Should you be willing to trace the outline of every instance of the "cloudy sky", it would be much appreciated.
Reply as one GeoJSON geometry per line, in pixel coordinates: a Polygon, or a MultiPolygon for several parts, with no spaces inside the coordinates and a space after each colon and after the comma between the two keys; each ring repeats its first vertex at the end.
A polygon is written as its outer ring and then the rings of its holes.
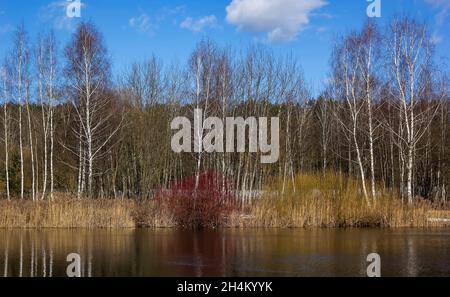
{"type": "MultiPolygon", "coordinates": [[[[0,58],[10,46],[14,27],[23,21],[32,38],[39,32],[53,27],[56,31],[62,47],[80,20],[91,20],[104,35],[114,66],[114,72],[118,75],[129,63],[151,56],[153,52],[167,63],[174,60],[184,62],[198,40],[208,36],[221,45],[231,45],[237,48],[247,45],[252,42],[260,43],[272,48],[276,54],[292,53],[300,60],[307,79],[314,89],[319,89],[327,76],[330,51],[333,43],[338,35],[361,27],[367,18],[366,9],[370,3],[365,0],[170,0],[82,0],[81,18],[67,18],[66,7],[70,2],[65,0],[58,1],[36,0],[0,0],[0,58]]],[[[450,57],[450,0],[381,0],[381,18],[374,19],[381,27],[394,15],[408,14],[428,23],[437,47],[437,57],[450,57]]]]}

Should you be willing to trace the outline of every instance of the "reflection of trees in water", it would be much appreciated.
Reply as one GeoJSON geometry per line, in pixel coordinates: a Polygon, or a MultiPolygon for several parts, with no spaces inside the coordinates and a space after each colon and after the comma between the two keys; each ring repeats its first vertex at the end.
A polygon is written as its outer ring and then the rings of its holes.
{"type": "Polygon", "coordinates": [[[48,240],[44,237],[38,236],[33,232],[19,230],[1,231],[0,234],[1,241],[5,243],[0,248],[4,250],[3,259],[0,258],[0,263],[3,262],[3,276],[17,277],[21,277],[25,276],[30,277],[52,277],[54,270],[54,256],[53,249],[48,245],[48,240]]]}
{"type": "Polygon", "coordinates": [[[78,253],[81,257],[81,273],[82,277],[99,276],[256,276],[273,275],[278,276],[291,275],[354,275],[363,270],[358,264],[351,271],[352,263],[364,263],[366,255],[376,249],[372,237],[357,233],[352,235],[346,232],[313,229],[296,232],[289,230],[245,230],[233,229],[217,231],[167,230],[141,230],[92,230],[8,231],[0,232],[0,250],[4,249],[4,276],[25,276],[38,277],[65,276],[67,267],[66,256],[71,253],[78,253]]]}
{"type": "MultiPolygon", "coordinates": [[[[254,229],[248,230],[230,229],[219,231],[192,232],[188,231],[167,231],[167,235],[152,244],[152,248],[144,248],[145,252],[151,249],[163,260],[158,262],[158,270],[165,275],[214,276],[265,276],[269,275],[282,276],[309,275],[361,275],[360,271],[366,272],[366,258],[369,253],[377,250],[377,244],[372,236],[359,237],[365,233],[315,229],[309,230],[270,230],[254,229]]],[[[150,271],[141,271],[145,275],[149,275],[150,271]]]]}
{"type": "Polygon", "coordinates": [[[164,229],[114,230],[0,230],[0,276],[39,277],[66,276],[67,263],[66,258],[69,253],[78,253],[81,258],[81,275],[85,277],[96,276],[359,276],[365,276],[367,267],[366,256],[371,253],[379,253],[382,258],[382,276],[413,275],[428,274],[436,271],[447,272],[449,266],[441,258],[446,253],[449,237],[439,235],[434,241],[430,241],[430,231],[419,235],[406,231],[354,229],[350,230],[308,229],[295,230],[231,229],[212,231],[200,231],[164,229]],[[437,265],[437,270],[433,270],[433,265],[437,265]]]}
{"type": "Polygon", "coordinates": [[[416,245],[413,238],[408,236],[407,241],[407,276],[412,277],[418,277],[417,264],[416,245]]]}
{"type": "Polygon", "coordinates": [[[10,230],[6,231],[0,231],[0,251],[4,251],[0,255],[0,265],[2,265],[2,275],[12,277],[41,277],[66,276],[66,270],[69,263],[65,260],[70,253],[76,253],[80,255],[81,261],[80,269],[82,277],[90,277],[96,275],[94,269],[94,260],[97,258],[101,259],[101,266],[98,270],[106,275],[115,273],[110,271],[117,266],[109,264],[116,261],[119,265],[126,264],[125,259],[123,262],[114,260],[114,256],[127,247],[127,240],[122,236],[112,236],[113,233],[107,232],[101,232],[58,230],[41,231],[33,230],[10,230]]]}

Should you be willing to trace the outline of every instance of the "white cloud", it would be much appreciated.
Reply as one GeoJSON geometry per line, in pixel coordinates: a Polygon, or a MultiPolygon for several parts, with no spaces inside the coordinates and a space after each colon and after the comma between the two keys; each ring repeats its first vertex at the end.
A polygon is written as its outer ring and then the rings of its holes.
{"type": "Polygon", "coordinates": [[[142,14],[139,16],[130,18],[129,22],[129,26],[137,31],[141,33],[145,33],[150,31],[152,27],[149,16],[146,14],[142,14]]]}
{"type": "Polygon", "coordinates": [[[209,15],[211,16],[205,16],[196,20],[191,17],[186,18],[180,25],[180,27],[186,29],[190,30],[194,32],[200,32],[204,30],[202,29],[209,28],[207,27],[212,28],[217,27],[217,18],[213,15],[209,15]]]}
{"type": "Polygon", "coordinates": [[[6,24],[4,25],[0,25],[0,34],[2,34],[10,32],[15,28],[10,24],[6,24]]]}
{"type": "Polygon", "coordinates": [[[425,0],[428,4],[439,11],[436,17],[436,20],[439,25],[445,24],[444,23],[450,12],[450,0],[425,0]]]}
{"type": "Polygon", "coordinates": [[[168,18],[175,18],[180,15],[183,14],[185,14],[186,10],[186,5],[178,5],[180,6],[170,7],[163,7],[159,13],[157,14],[156,19],[159,22],[161,22],[167,19],[168,18]]]}
{"type": "Polygon", "coordinates": [[[431,38],[431,43],[435,45],[436,45],[440,44],[443,40],[443,37],[439,35],[434,34],[431,38]]]}
{"type": "Polygon", "coordinates": [[[183,5],[172,7],[162,7],[161,9],[150,15],[143,10],[140,15],[131,17],[128,21],[128,26],[136,31],[140,33],[145,33],[154,36],[159,29],[162,23],[166,22],[170,22],[174,25],[176,25],[180,22],[176,19],[184,14],[186,7],[183,5]]]}
{"type": "Polygon", "coordinates": [[[322,7],[327,4],[324,0],[233,0],[226,9],[227,13],[226,19],[229,23],[235,25],[241,30],[256,32],[262,32],[267,33],[267,38],[271,41],[290,41],[296,38],[298,34],[305,26],[309,24],[311,13],[315,10],[322,7]]]}
{"type": "Polygon", "coordinates": [[[445,7],[449,8],[450,6],[450,0],[425,0],[427,3],[435,7],[445,7]]]}
{"type": "MultiPolygon", "coordinates": [[[[61,0],[52,2],[46,6],[40,8],[38,15],[39,19],[43,22],[53,22],[54,28],[60,30],[60,29],[73,30],[73,24],[76,22],[77,18],[71,18],[67,16],[67,7],[72,3],[69,1],[61,0]]],[[[86,8],[86,4],[80,0],[81,8],[82,10],[86,8]]]]}

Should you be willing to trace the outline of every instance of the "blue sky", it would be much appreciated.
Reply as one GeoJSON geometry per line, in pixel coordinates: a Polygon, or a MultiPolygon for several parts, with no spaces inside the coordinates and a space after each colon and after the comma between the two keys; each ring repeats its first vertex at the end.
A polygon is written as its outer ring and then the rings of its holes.
{"type": "MultiPolygon", "coordinates": [[[[0,0],[0,57],[4,55],[11,45],[12,34],[15,26],[23,21],[31,38],[35,38],[38,32],[52,28],[56,31],[61,47],[65,45],[76,25],[81,20],[91,20],[102,33],[112,59],[114,72],[117,76],[130,62],[139,61],[154,54],[167,63],[176,60],[184,63],[198,40],[208,37],[221,45],[230,45],[236,48],[253,43],[262,43],[271,48],[277,54],[291,53],[299,59],[308,82],[315,92],[321,87],[327,76],[330,51],[337,35],[360,28],[367,19],[366,8],[371,3],[364,0],[174,0],[170,1],[152,0],[82,0],[81,18],[67,18],[66,13],[67,0],[0,0]]],[[[389,21],[390,17],[397,14],[408,14],[428,23],[437,47],[437,57],[449,58],[450,38],[450,0],[381,0],[381,18],[375,18],[376,22],[382,25],[389,21]]]]}

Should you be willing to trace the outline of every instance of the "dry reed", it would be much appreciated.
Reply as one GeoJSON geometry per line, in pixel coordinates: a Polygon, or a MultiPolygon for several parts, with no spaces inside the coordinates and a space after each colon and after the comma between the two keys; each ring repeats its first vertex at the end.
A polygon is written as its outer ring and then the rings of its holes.
{"type": "Polygon", "coordinates": [[[386,190],[379,192],[377,197],[373,200],[370,206],[365,202],[360,191],[360,184],[357,180],[334,173],[324,174],[301,174],[296,176],[293,182],[286,183],[284,187],[282,180],[276,180],[267,187],[264,198],[255,202],[250,206],[246,208],[246,214],[235,213],[230,217],[229,225],[236,227],[282,227],[286,228],[307,227],[327,227],[331,228],[342,227],[427,227],[441,224],[429,220],[432,209],[431,204],[424,201],[418,201],[412,206],[402,202],[400,198],[393,192],[386,190]]]}
{"type": "Polygon", "coordinates": [[[38,202],[14,200],[10,202],[4,201],[0,201],[0,228],[125,228],[148,227],[174,227],[175,225],[171,213],[166,209],[159,209],[154,201],[117,200],[103,199],[73,199],[59,195],[53,202],[45,201],[38,202]]]}
{"type": "MultiPolygon", "coordinates": [[[[239,207],[222,219],[222,226],[233,227],[297,228],[308,227],[419,227],[442,226],[444,219],[450,217],[450,212],[433,208],[431,204],[424,201],[418,201],[412,206],[402,202],[398,195],[388,190],[380,191],[374,202],[369,207],[362,197],[358,180],[334,173],[322,174],[301,174],[296,176],[294,180],[284,185],[281,180],[275,180],[267,186],[264,197],[244,207],[239,207]]],[[[38,202],[14,200],[10,202],[0,200],[0,228],[125,228],[148,227],[177,227],[176,212],[154,200],[144,200],[74,199],[60,193],[54,202],[42,201],[38,202]]]]}

